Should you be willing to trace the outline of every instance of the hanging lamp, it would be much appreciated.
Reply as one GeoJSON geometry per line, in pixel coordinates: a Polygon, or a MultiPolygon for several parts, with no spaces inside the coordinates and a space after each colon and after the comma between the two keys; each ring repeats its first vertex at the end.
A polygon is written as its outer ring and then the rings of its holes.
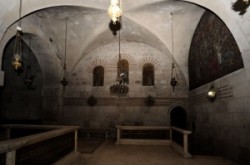
{"type": "Polygon", "coordinates": [[[178,82],[177,79],[175,66],[174,61],[174,39],[173,34],[174,34],[173,19],[173,14],[171,11],[172,26],[172,61],[171,72],[171,76],[170,85],[171,85],[173,89],[173,93],[175,89],[175,85],[176,86],[178,82]]]}
{"type": "Polygon", "coordinates": [[[11,64],[14,69],[14,70],[18,71],[22,70],[22,41],[21,37],[22,33],[21,22],[22,3],[22,0],[20,0],[19,10],[19,14],[18,25],[16,29],[15,42],[13,55],[11,64]]]}
{"type": "Polygon", "coordinates": [[[60,82],[63,87],[63,90],[65,90],[65,88],[68,84],[67,75],[67,68],[66,64],[67,50],[67,34],[68,18],[65,18],[65,43],[64,47],[65,45],[64,49],[65,47],[64,51],[64,55],[63,68],[63,77],[61,81],[60,82]]]}
{"type": "Polygon", "coordinates": [[[110,3],[110,5],[108,9],[108,14],[110,17],[114,25],[115,23],[116,25],[117,20],[118,22],[120,17],[121,17],[122,13],[121,4],[121,0],[111,0],[110,3]]]}
{"type": "Polygon", "coordinates": [[[129,91],[129,90],[127,75],[124,70],[123,68],[122,70],[121,61],[120,44],[121,44],[120,41],[120,29],[118,35],[119,39],[118,44],[119,42],[118,54],[119,58],[118,56],[118,71],[117,69],[118,73],[116,79],[116,81],[110,86],[110,90],[111,94],[119,97],[124,96],[126,96],[129,91]]]}

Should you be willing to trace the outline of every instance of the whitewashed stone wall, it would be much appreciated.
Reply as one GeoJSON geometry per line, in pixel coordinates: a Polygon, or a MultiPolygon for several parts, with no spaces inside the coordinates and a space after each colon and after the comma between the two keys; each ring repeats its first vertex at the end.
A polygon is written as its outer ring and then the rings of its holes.
{"type": "MultiPolygon", "coordinates": [[[[129,63],[129,94],[123,98],[112,96],[109,89],[111,84],[115,81],[117,73],[118,51],[118,43],[110,44],[96,49],[79,62],[72,72],[69,73],[69,84],[61,95],[59,99],[54,95],[55,100],[45,99],[44,105],[45,109],[45,118],[47,117],[48,121],[62,122],[62,124],[73,125],[80,125],[84,129],[88,128],[97,129],[103,129],[114,128],[114,126],[119,124],[132,125],[140,124],[141,125],[170,125],[169,107],[173,104],[177,102],[187,105],[188,93],[187,86],[177,66],[178,80],[178,84],[174,93],[170,85],[171,71],[171,66],[172,60],[169,55],[164,54],[156,49],[145,44],[121,42],[121,59],[126,59],[129,63]],[[152,63],[155,67],[155,86],[142,86],[142,68],[144,63],[152,63]],[[93,71],[94,67],[100,65],[104,67],[104,86],[100,87],[93,87],[93,71]],[[156,99],[156,104],[156,105],[149,107],[145,105],[144,101],[149,94],[156,99]],[[96,106],[91,107],[85,102],[92,94],[97,100],[96,106]],[[160,97],[162,103],[157,102],[160,97]],[[103,99],[107,99],[108,101],[103,101],[103,99]],[[52,112],[53,115],[48,114],[52,112]]],[[[60,93],[56,90],[53,92],[47,92],[48,96],[53,93],[60,93]]],[[[49,91],[49,87],[45,90],[49,91]]]]}
{"type": "MultiPolygon", "coordinates": [[[[192,143],[194,148],[193,149],[200,153],[221,155],[233,160],[239,161],[244,164],[250,161],[249,157],[250,153],[250,112],[249,107],[250,97],[250,91],[248,90],[250,87],[249,81],[246,78],[246,74],[244,68],[242,70],[235,72],[220,79],[215,81],[214,84],[217,89],[219,94],[214,102],[209,102],[208,100],[204,100],[200,99],[200,102],[197,98],[193,100],[193,103],[190,107],[190,128],[193,132],[192,133],[193,140],[192,143]]],[[[206,93],[212,83],[211,83],[197,89],[191,92],[191,99],[198,95],[201,97],[206,95],[206,93]]]]}
{"type": "MultiPolygon", "coordinates": [[[[134,43],[121,43],[121,59],[126,59],[129,64],[129,84],[130,90],[127,97],[145,97],[149,95],[149,94],[155,97],[172,97],[172,88],[169,83],[171,78],[171,66],[172,60],[169,55],[164,54],[156,49],[144,44],[134,43]],[[142,86],[142,68],[145,63],[152,63],[155,68],[155,86],[142,86]]],[[[115,81],[117,73],[118,51],[118,43],[113,43],[115,44],[110,44],[103,47],[99,48],[92,52],[79,62],[75,69],[71,72],[69,82],[70,84],[65,93],[65,97],[88,97],[91,95],[98,97],[110,97],[109,86],[115,81]],[[93,87],[93,68],[99,65],[104,66],[104,87],[93,87]]],[[[177,66],[178,80],[178,84],[177,88],[176,93],[179,97],[187,97],[187,88],[186,83],[183,78],[177,66]]]]}

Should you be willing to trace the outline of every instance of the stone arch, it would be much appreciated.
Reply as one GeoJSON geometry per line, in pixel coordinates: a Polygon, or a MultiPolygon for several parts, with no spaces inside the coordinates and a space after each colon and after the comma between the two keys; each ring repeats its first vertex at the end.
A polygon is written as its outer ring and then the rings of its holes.
{"type": "MultiPolygon", "coordinates": [[[[170,113],[170,125],[173,127],[181,128],[182,129],[186,129],[187,127],[187,115],[186,110],[179,106],[177,106],[173,108],[170,113]]],[[[179,144],[183,145],[183,135],[178,133],[175,131],[173,131],[172,134],[172,139],[179,144]]]]}
{"type": "Polygon", "coordinates": [[[99,65],[100,66],[96,66],[93,70],[93,86],[103,86],[104,84],[104,67],[99,65]]]}
{"type": "Polygon", "coordinates": [[[22,54],[22,69],[17,72],[12,68],[11,63],[13,56],[13,51],[15,43],[15,37],[10,38],[5,47],[3,51],[3,55],[2,68],[5,73],[5,80],[6,84],[1,90],[1,99],[2,101],[0,105],[1,113],[3,114],[2,118],[3,122],[34,123],[40,123],[42,119],[42,97],[43,79],[41,67],[32,49],[32,37],[36,37],[32,34],[23,33],[21,42],[22,54]],[[23,39],[31,41],[26,44],[23,39]],[[19,112],[22,111],[22,113],[19,112]]]}
{"type": "Polygon", "coordinates": [[[98,66],[100,66],[104,67],[104,70],[108,68],[108,64],[107,61],[100,58],[98,58],[88,63],[87,70],[89,73],[92,73],[93,69],[98,66]]]}
{"type": "Polygon", "coordinates": [[[187,120],[189,117],[189,108],[187,103],[185,102],[176,102],[172,103],[169,107],[167,112],[169,117],[169,124],[171,124],[171,114],[172,110],[173,110],[177,107],[179,107],[183,109],[186,113],[187,115],[187,120]]]}
{"type": "Polygon", "coordinates": [[[187,104],[188,103],[180,102],[175,102],[171,104],[168,109],[168,115],[170,115],[171,111],[176,107],[180,107],[185,110],[188,115],[189,108],[187,104]]]}
{"type": "Polygon", "coordinates": [[[187,115],[186,110],[179,106],[177,106],[173,108],[170,113],[170,125],[176,127],[184,129],[188,128],[187,127],[187,115]]]}
{"type": "Polygon", "coordinates": [[[155,82],[154,84],[155,78],[155,71],[154,67],[155,68],[153,64],[151,63],[147,63],[143,65],[142,70],[142,85],[145,86],[154,86],[155,82]]]}
{"type": "MultiPolygon", "coordinates": [[[[250,65],[247,59],[247,54],[249,54],[249,43],[244,32],[248,29],[242,29],[241,25],[244,25],[244,19],[239,19],[239,16],[233,12],[230,8],[231,8],[231,3],[223,0],[217,0],[216,3],[212,3],[208,0],[201,1],[197,0],[181,0],[184,2],[196,4],[202,7],[210,10],[220,17],[225,23],[228,27],[232,33],[236,40],[242,53],[242,56],[244,64],[249,71],[250,65]],[[221,10],[221,6],[227,8],[227,10],[221,10]]],[[[22,16],[25,16],[36,11],[47,8],[51,7],[62,6],[83,6],[94,9],[99,10],[102,12],[106,12],[106,8],[104,9],[103,1],[94,2],[92,1],[82,1],[78,0],[73,2],[69,2],[65,0],[52,2],[53,1],[45,0],[40,2],[29,2],[29,6],[32,6],[32,8],[24,8],[22,16]]],[[[0,35],[2,40],[2,37],[6,31],[11,25],[18,20],[17,16],[11,12],[6,14],[0,19],[5,21],[1,28],[2,33],[0,35]]],[[[180,49],[175,55],[176,61],[178,65],[181,69],[187,81],[188,79],[188,75],[187,71],[188,69],[185,65],[187,61],[181,59],[183,56],[183,51],[186,52],[189,50],[184,50],[180,49]]],[[[18,11],[18,2],[12,6],[11,5],[10,11],[18,11]]],[[[186,27],[184,26],[178,29],[179,32],[186,31],[186,27]]],[[[178,34],[182,36],[182,33],[178,34]]],[[[250,75],[249,73],[245,75],[250,75]]],[[[179,39],[183,39],[182,37],[179,39]]],[[[22,5],[25,6],[25,4],[22,5]]]]}
{"type": "Polygon", "coordinates": [[[125,82],[129,83],[129,64],[128,60],[124,59],[120,59],[122,60],[118,61],[117,66],[118,69],[117,73],[118,75],[116,76],[120,76],[120,75],[122,72],[125,76],[125,82]]]}
{"type": "Polygon", "coordinates": [[[150,63],[153,65],[154,65],[154,69],[155,71],[159,69],[160,67],[160,63],[156,57],[154,57],[148,56],[150,57],[145,57],[139,61],[140,69],[141,67],[142,69],[145,64],[150,63]]]}
{"type": "MultiPolygon", "coordinates": [[[[244,31],[247,30],[240,26],[241,25],[243,24],[244,19],[240,19],[240,16],[236,15],[234,11],[231,9],[232,5],[232,3],[228,2],[226,4],[224,0],[217,0],[216,3],[212,3],[208,0],[201,1],[197,0],[181,0],[190,3],[192,3],[200,6],[211,11],[216,15],[223,21],[230,31],[235,39],[238,46],[242,54],[241,54],[245,68],[247,69],[245,70],[249,70],[250,66],[250,62],[248,62],[247,57],[249,53],[249,42],[246,36],[246,34],[244,34],[244,31]],[[221,10],[221,7],[226,8],[226,10],[221,10]]],[[[250,76],[248,76],[248,79],[250,79],[250,76]]],[[[182,27],[183,29],[186,27],[182,27]]]]}
{"type": "MultiPolygon", "coordinates": [[[[32,36],[32,45],[31,49],[34,53],[39,64],[42,70],[43,84],[45,85],[50,82],[48,81],[44,81],[49,78],[45,76],[47,76],[51,77],[52,74],[55,78],[54,80],[60,79],[60,74],[57,73],[63,69],[61,69],[62,67],[58,50],[54,45],[54,44],[50,42],[47,38],[46,34],[43,33],[38,27],[37,29],[35,25],[28,24],[30,25],[26,26],[24,25],[25,31],[23,31],[25,35],[23,36],[32,36]],[[40,49],[36,49],[34,48],[38,46],[42,48],[40,49]],[[49,74],[51,75],[45,74],[49,72],[51,73],[49,74]],[[51,72],[52,70],[55,72],[51,72]]],[[[3,38],[2,38],[0,46],[0,68],[2,65],[3,51],[8,42],[15,36],[16,31],[16,27],[17,26],[13,25],[8,30],[3,38]]],[[[28,42],[28,37],[22,37],[23,41],[27,44],[29,41],[28,42]]],[[[50,81],[51,85],[53,81],[50,81]]]]}
{"type": "MultiPolygon", "coordinates": [[[[168,110],[168,111],[170,126],[174,126],[180,128],[185,129],[187,128],[188,114],[188,107],[186,103],[176,102],[178,103],[175,103],[171,104],[168,110]],[[174,120],[178,120],[176,121],[172,121],[173,119],[174,117],[174,120]],[[183,121],[178,121],[180,120],[185,120],[183,121]],[[176,122],[178,123],[175,123],[176,122]]],[[[174,130],[172,134],[172,139],[177,143],[181,145],[183,144],[183,135],[175,132],[174,130]]]]}

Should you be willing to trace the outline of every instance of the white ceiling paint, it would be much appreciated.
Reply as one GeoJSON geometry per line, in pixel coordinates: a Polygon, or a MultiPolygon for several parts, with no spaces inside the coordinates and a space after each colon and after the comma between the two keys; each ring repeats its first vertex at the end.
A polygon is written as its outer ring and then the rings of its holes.
{"type": "MultiPolygon", "coordinates": [[[[215,1],[207,0],[142,0],[138,1],[130,0],[122,0],[123,14],[122,20],[123,22],[123,27],[121,31],[121,37],[123,42],[135,42],[147,44],[166,54],[171,56],[172,40],[171,26],[172,26],[170,12],[174,12],[174,46],[175,52],[174,56],[175,60],[187,82],[188,82],[188,53],[194,31],[205,9],[211,10],[223,20],[234,36],[241,50],[245,67],[250,68],[249,50],[250,32],[249,27],[250,23],[248,11],[243,17],[231,9],[232,0],[217,0],[215,1]]],[[[22,12],[23,20],[23,28],[24,32],[32,33],[40,38],[37,42],[37,48],[33,48],[33,52],[38,52],[39,45],[50,45],[50,50],[43,51],[44,56],[37,60],[41,63],[46,58],[53,56],[52,60],[60,61],[64,54],[64,30],[65,17],[70,17],[69,24],[68,41],[70,52],[66,54],[70,57],[68,63],[69,70],[73,70],[77,66],[78,62],[95,49],[117,41],[112,34],[108,27],[110,19],[107,15],[107,9],[109,5],[109,0],[76,0],[72,1],[64,0],[45,0],[41,1],[35,0],[23,0],[23,8],[22,12]],[[53,42],[48,41],[52,38],[53,42]],[[64,6],[72,6],[70,7],[62,7],[64,6]]],[[[2,64],[2,53],[6,43],[15,33],[15,23],[18,18],[19,0],[8,0],[8,4],[6,1],[0,1],[0,67],[2,64]]],[[[44,74],[47,65],[41,64],[44,74]]]]}

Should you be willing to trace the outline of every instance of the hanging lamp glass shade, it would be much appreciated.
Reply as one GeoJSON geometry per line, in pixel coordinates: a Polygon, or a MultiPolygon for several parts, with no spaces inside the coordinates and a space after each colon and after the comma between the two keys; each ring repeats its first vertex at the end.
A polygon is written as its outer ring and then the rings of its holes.
{"type": "Polygon", "coordinates": [[[121,15],[122,15],[122,11],[119,5],[119,1],[117,0],[111,0],[111,3],[109,8],[108,9],[108,14],[110,17],[113,23],[116,24],[116,23],[121,15]]]}

